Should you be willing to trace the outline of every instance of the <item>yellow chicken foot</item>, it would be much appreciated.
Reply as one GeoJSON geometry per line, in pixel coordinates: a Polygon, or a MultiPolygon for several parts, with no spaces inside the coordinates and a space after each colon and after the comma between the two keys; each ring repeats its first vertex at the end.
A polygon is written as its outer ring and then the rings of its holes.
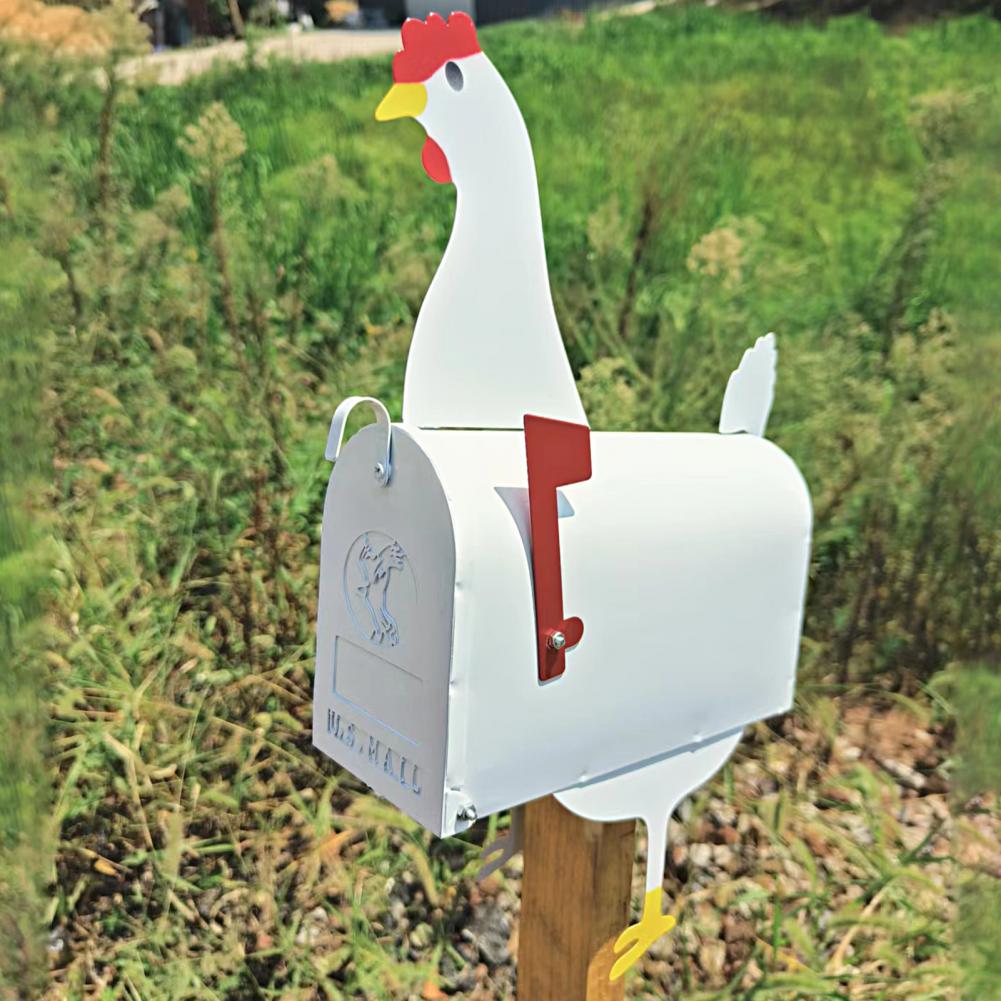
{"type": "Polygon", "coordinates": [[[627,928],[618,938],[614,946],[614,951],[618,958],[612,967],[609,977],[610,981],[617,980],[642,957],[649,947],[659,938],[671,930],[676,924],[675,917],[662,914],[662,901],[663,891],[659,886],[646,892],[642,916],[639,922],[627,928]]]}

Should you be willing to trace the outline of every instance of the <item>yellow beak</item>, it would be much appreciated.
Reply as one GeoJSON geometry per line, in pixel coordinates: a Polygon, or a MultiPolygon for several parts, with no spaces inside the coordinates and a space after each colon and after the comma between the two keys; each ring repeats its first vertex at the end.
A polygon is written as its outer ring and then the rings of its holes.
{"type": "Polygon", "coordinates": [[[427,92],[425,86],[421,83],[396,83],[389,90],[378,106],[375,112],[375,120],[380,121],[387,121],[404,117],[417,117],[423,112],[427,104],[427,92]]]}

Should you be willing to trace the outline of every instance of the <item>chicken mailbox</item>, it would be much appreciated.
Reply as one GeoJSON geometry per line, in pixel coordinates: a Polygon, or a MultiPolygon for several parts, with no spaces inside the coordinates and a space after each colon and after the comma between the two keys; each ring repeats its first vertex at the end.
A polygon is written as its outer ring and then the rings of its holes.
{"type": "Polygon", "coordinates": [[[777,447],[753,435],[601,433],[574,435],[575,425],[529,418],[525,432],[428,430],[389,423],[379,406],[379,420],[336,449],[345,407],[335,420],[334,468],[325,505],[314,734],[319,747],[437,835],[453,834],[470,820],[698,744],[790,707],[793,689],[808,546],[809,502],[796,467],[777,447]]]}
{"type": "MultiPolygon", "coordinates": [[[[334,462],[323,513],[314,723],[314,744],[438,836],[464,830],[476,819],[553,792],[576,813],[601,820],[643,817],[649,829],[648,891],[642,921],[622,935],[612,976],[619,976],[672,921],[660,913],[667,818],[679,799],[711,775],[737,744],[743,726],[791,707],[809,553],[811,508],[804,482],[790,458],[762,437],[773,394],[776,353],[772,334],[748,349],[725,390],[719,434],[590,432],[562,344],[549,291],[532,150],[517,104],[479,47],[467,16],[406,23],[392,87],[376,117],[415,116],[428,131],[423,160],[433,179],[454,182],[460,194],[451,240],[418,317],[407,367],[402,422],[392,425],[384,405],[368,397],[350,397],[334,413],[326,455],[334,462]],[[359,403],[372,410],[376,420],[344,442],[347,417],[359,403]]],[[[497,851],[503,858],[518,848],[518,825],[497,851]]]]}

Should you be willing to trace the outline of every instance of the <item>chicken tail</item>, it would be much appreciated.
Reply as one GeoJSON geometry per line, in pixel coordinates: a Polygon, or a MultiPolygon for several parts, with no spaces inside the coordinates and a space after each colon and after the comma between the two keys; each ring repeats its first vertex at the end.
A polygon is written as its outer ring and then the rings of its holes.
{"type": "Polygon", "coordinates": [[[746,350],[738,367],[730,376],[722,405],[718,431],[723,434],[746,432],[760,437],[764,434],[774,397],[777,355],[774,333],[758,338],[753,347],[746,350]]]}

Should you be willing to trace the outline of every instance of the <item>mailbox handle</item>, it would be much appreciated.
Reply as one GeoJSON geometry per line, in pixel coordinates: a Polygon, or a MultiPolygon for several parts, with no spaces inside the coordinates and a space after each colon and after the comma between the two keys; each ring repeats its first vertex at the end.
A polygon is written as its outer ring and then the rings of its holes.
{"type": "Polygon", "coordinates": [[[392,471],[391,462],[392,426],[388,411],[381,401],[375,398],[362,396],[351,396],[342,401],[335,411],[331,421],[325,452],[326,459],[336,464],[342,447],[345,429],[349,415],[356,405],[363,403],[369,404],[377,423],[384,431],[385,435],[384,457],[373,467],[377,482],[382,486],[388,486],[392,471]]]}
{"type": "Polygon", "coordinates": [[[564,618],[562,577],[558,519],[557,487],[587,480],[591,477],[590,431],[587,426],[525,414],[524,427],[528,480],[530,522],[538,657],[538,678],[544,682],[563,674],[566,666],[566,653],[581,641],[584,626],[580,617],[564,618]]]}

